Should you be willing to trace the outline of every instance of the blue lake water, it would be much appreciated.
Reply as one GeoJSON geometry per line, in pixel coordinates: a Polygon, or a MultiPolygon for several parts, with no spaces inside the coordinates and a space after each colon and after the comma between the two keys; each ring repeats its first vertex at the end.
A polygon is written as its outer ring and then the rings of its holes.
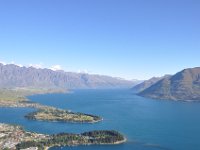
{"type": "Polygon", "coordinates": [[[57,150],[61,149],[66,150],[137,150],[200,150],[200,103],[193,103],[169,101],[153,100],[136,96],[129,90],[80,90],[67,94],[57,94],[37,95],[29,97],[32,101],[65,109],[69,109],[73,111],[94,114],[104,117],[104,121],[94,124],[80,124],[70,123],[52,122],[32,121],[24,119],[24,115],[34,110],[35,109],[23,108],[0,108],[0,122],[16,124],[24,126],[26,130],[49,134],[64,132],[78,133],[93,130],[109,130],[114,129],[124,134],[128,139],[127,143],[121,145],[87,146],[82,146],[59,148],[53,148],[50,150],[57,150]]]}

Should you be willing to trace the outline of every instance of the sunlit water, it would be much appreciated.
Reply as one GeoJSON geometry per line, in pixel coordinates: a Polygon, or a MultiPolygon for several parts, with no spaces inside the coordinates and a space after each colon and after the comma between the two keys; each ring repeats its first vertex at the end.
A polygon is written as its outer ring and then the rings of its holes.
{"type": "Polygon", "coordinates": [[[153,100],[136,96],[129,90],[79,90],[69,94],[61,94],[39,95],[31,96],[30,99],[35,102],[38,102],[43,104],[71,110],[77,112],[81,112],[98,115],[103,117],[104,121],[94,124],[83,124],[69,123],[53,122],[31,121],[24,118],[24,115],[34,110],[35,109],[23,108],[0,108],[0,122],[16,124],[24,126],[26,130],[49,134],[64,132],[79,133],[92,130],[116,130],[124,134],[128,139],[127,143],[119,145],[89,146],[81,146],[60,148],[62,147],[55,148],[51,148],[51,150],[57,150],[61,149],[68,150],[139,150],[200,150],[200,103],[194,103],[167,101],[153,100]]]}

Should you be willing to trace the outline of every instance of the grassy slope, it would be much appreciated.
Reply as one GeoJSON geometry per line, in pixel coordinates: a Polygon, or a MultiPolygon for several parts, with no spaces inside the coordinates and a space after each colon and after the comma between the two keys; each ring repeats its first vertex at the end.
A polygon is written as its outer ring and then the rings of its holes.
{"type": "Polygon", "coordinates": [[[23,101],[27,100],[26,96],[36,94],[54,93],[62,93],[67,92],[67,91],[60,89],[44,89],[28,88],[17,88],[13,89],[0,89],[0,101],[23,101]]]}

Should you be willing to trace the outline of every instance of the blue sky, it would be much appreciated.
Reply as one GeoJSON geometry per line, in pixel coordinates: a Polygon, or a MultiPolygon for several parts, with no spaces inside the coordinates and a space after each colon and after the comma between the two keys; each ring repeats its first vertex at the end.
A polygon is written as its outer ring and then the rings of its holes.
{"type": "Polygon", "coordinates": [[[13,61],[17,64],[27,65],[32,64],[38,64],[44,67],[50,67],[56,65],[60,65],[65,71],[87,71],[90,73],[104,74],[129,79],[147,79],[153,76],[161,76],[165,74],[173,74],[185,68],[200,66],[200,0],[16,0],[2,0],[0,3],[0,61],[9,63],[13,61]]]}

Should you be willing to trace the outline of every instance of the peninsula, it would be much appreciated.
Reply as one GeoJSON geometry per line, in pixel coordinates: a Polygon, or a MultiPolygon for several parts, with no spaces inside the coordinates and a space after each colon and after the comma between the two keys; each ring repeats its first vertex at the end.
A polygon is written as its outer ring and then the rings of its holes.
{"type": "Polygon", "coordinates": [[[100,131],[96,131],[86,132],[79,134],[63,133],[51,135],[40,134],[32,132],[28,132],[26,131],[20,126],[5,124],[0,123],[0,149],[5,150],[10,149],[15,150],[19,150],[23,149],[26,150],[30,149],[41,150],[47,149],[51,147],[60,146],[64,146],[85,145],[89,145],[94,144],[92,145],[103,144],[120,144],[125,142],[126,138],[122,135],[116,131],[111,130],[111,131],[104,130],[100,131]]]}
{"type": "MultiPolygon", "coordinates": [[[[85,132],[80,134],[65,133],[61,133],[52,135],[48,135],[25,131],[21,126],[15,125],[4,124],[0,123],[0,149],[5,150],[11,149],[14,150],[45,150],[49,149],[50,147],[61,146],[87,145],[106,144],[119,144],[123,143],[127,140],[123,135],[116,131],[112,130],[105,130],[85,132]]],[[[35,108],[37,111],[30,113],[25,116],[27,119],[45,121],[59,121],[64,122],[85,123],[95,123],[102,120],[102,118],[98,116],[81,113],[76,113],[66,110],[56,108],[29,101],[26,97],[29,95],[36,94],[37,92],[27,89],[1,89],[0,93],[2,93],[2,97],[0,100],[0,107],[24,107],[35,108]],[[2,98],[7,97],[7,99],[2,98]]],[[[45,91],[41,91],[38,93],[45,93],[45,91]]],[[[53,92],[55,90],[47,90],[53,92]]]]}
{"type": "MultiPolygon", "coordinates": [[[[5,97],[10,98],[5,100],[1,99],[0,100],[0,107],[26,107],[35,108],[38,110],[36,111],[26,115],[25,117],[28,119],[32,120],[49,121],[71,122],[84,123],[95,123],[101,121],[102,119],[101,117],[93,115],[81,113],[77,113],[66,110],[60,109],[53,107],[48,106],[39,104],[37,103],[31,102],[25,97],[36,93],[37,92],[32,90],[26,89],[16,89],[18,90],[11,89],[7,90],[5,89],[0,91],[2,93],[3,97],[5,97]]],[[[53,90],[49,90],[43,91],[45,90],[41,91],[38,91],[38,93],[50,93],[50,91],[53,92],[59,92],[57,91],[53,90]]]]}
{"type": "Polygon", "coordinates": [[[32,120],[49,121],[55,121],[70,122],[89,123],[93,123],[98,122],[102,120],[102,118],[98,116],[92,115],[81,113],[77,113],[71,112],[67,110],[64,110],[51,107],[47,107],[43,108],[38,110],[39,111],[33,112],[25,116],[28,119],[32,120]]]}

